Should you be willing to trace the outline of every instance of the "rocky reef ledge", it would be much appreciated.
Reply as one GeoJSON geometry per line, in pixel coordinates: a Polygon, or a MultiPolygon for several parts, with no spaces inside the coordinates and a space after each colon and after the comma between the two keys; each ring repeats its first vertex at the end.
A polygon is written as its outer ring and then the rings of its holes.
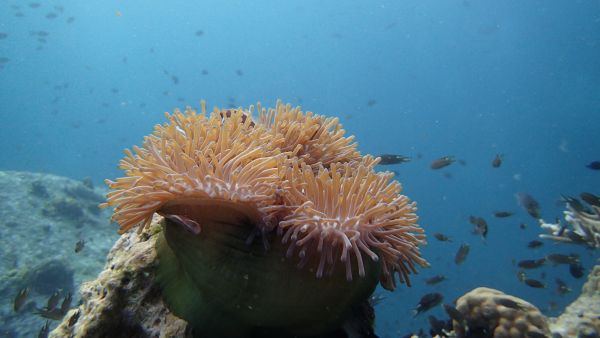
{"type": "Polygon", "coordinates": [[[129,232],[121,236],[108,255],[105,268],[95,280],[83,283],[80,290],[81,296],[81,306],[68,312],[62,323],[50,333],[50,337],[186,337],[187,322],[171,314],[162,300],[161,293],[154,281],[154,269],[157,261],[155,245],[160,229],[156,216],[151,225],[140,234],[129,232]]]}

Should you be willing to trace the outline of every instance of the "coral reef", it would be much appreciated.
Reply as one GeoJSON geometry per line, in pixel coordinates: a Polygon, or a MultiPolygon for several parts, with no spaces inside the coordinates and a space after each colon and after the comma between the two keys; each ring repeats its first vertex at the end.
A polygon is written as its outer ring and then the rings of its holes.
{"type": "Polygon", "coordinates": [[[553,333],[556,333],[563,337],[600,337],[600,265],[596,265],[590,273],[587,281],[584,285],[580,296],[572,303],[571,303],[559,317],[551,319],[550,327],[553,333]]]}
{"type": "MultiPolygon", "coordinates": [[[[35,337],[46,320],[33,312],[47,305],[49,296],[59,288],[61,298],[85,280],[93,279],[103,267],[108,251],[118,237],[110,227],[98,225],[106,224],[110,214],[98,209],[97,201],[106,192],[98,188],[91,190],[78,181],[52,175],[10,171],[0,171],[0,237],[2,241],[0,248],[0,316],[0,337],[35,337]],[[73,199],[73,207],[78,209],[78,214],[82,216],[75,219],[47,212],[52,205],[57,205],[68,199],[73,199]],[[13,308],[13,299],[22,288],[28,288],[29,292],[21,311],[15,312],[13,308]],[[79,191],[87,188],[87,198],[80,197],[76,199],[66,191],[79,191]],[[85,238],[86,242],[85,248],[78,253],[74,252],[76,242],[85,238]],[[12,336],[11,332],[19,332],[12,336]]],[[[56,322],[51,320],[50,327],[54,327],[56,322]]],[[[78,296],[71,303],[76,304],[78,296]]]]}
{"type": "Polygon", "coordinates": [[[187,323],[171,314],[163,302],[157,286],[153,281],[156,262],[155,244],[160,226],[155,222],[140,235],[129,233],[122,236],[111,249],[104,269],[95,280],[83,283],[80,290],[81,296],[81,305],[67,313],[62,322],[55,330],[51,332],[50,337],[185,337],[187,323]]]}
{"type": "Polygon", "coordinates": [[[541,228],[550,233],[548,234],[541,234],[540,238],[550,239],[555,241],[583,245],[593,248],[600,248],[600,207],[596,205],[591,205],[588,209],[576,199],[572,198],[567,198],[567,210],[564,211],[564,219],[570,227],[565,226],[559,222],[555,223],[547,223],[541,219],[539,221],[541,228]]]}
{"type": "Polygon", "coordinates": [[[464,322],[453,321],[454,331],[458,337],[475,337],[479,338],[492,337],[496,338],[509,337],[513,338],[542,337],[548,336],[550,333],[546,319],[535,306],[521,299],[503,293],[497,290],[483,287],[479,287],[467,293],[458,299],[456,308],[464,318],[464,322]]]}
{"type": "Polygon", "coordinates": [[[352,137],[346,137],[337,119],[321,116],[279,103],[274,109],[258,108],[258,118],[252,119],[253,108],[220,110],[207,114],[203,102],[201,114],[191,109],[167,115],[168,123],[156,126],[154,132],[145,138],[142,146],[128,150],[120,165],[126,176],[107,183],[111,189],[104,207],[114,206],[113,220],[120,224],[121,234],[137,226],[140,232],[148,227],[155,212],[164,217],[161,233],[157,240],[157,279],[169,308],[186,321],[202,336],[280,336],[295,335],[311,336],[335,332],[365,302],[378,283],[391,290],[396,287],[396,279],[409,285],[409,275],[428,263],[420,256],[419,246],[425,243],[423,231],[416,223],[416,204],[401,194],[401,187],[391,173],[376,173],[373,168],[379,161],[371,156],[360,157],[352,137]]]}

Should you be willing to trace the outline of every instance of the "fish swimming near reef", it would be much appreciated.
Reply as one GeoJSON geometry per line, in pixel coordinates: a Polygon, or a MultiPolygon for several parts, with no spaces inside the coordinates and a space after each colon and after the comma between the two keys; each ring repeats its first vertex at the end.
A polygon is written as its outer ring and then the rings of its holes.
{"type": "Polygon", "coordinates": [[[591,193],[586,192],[582,192],[580,195],[580,198],[587,203],[592,206],[600,207],[600,197],[597,196],[591,193]]]}
{"type": "Polygon", "coordinates": [[[545,258],[540,258],[542,259],[532,260],[522,260],[518,262],[518,267],[525,269],[534,269],[540,267],[545,264],[546,260],[545,258]]]}
{"type": "Polygon", "coordinates": [[[453,306],[448,304],[443,304],[443,307],[445,311],[451,319],[461,324],[465,321],[465,319],[462,313],[457,309],[453,306]]]}
{"type": "Polygon", "coordinates": [[[474,234],[482,236],[482,239],[485,239],[487,237],[488,231],[489,228],[487,223],[484,218],[480,217],[472,216],[469,217],[469,222],[474,225],[472,232],[474,234]]]}
{"type": "Polygon", "coordinates": [[[78,253],[82,251],[85,245],[85,240],[82,239],[77,242],[76,243],[74,251],[76,253],[78,253]]]}
{"type": "Polygon", "coordinates": [[[523,282],[527,285],[533,288],[545,288],[545,284],[535,279],[526,278],[523,282]]]}
{"type": "Polygon", "coordinates": [[[520,192],[515,195],[519,204],[522,207],[526,210],[529,215],[536,219],[540,219],[540,208],[539,204],[532,196],[528,194],[523,192],[520,192]]]}
{"type": "Polygon", "coordinates": [[[48,320],[47,320],[44,325],[40,330],[38,334],[38,338],[47,338],[49,334],[49,330],[50,324],[48,320]]]}
{"type": "Polygon", "coordinates": [[[528,248],[532,248],[532,249],[540,247],[543,245],[543,242],[542,242],[538,240],[533,240],[529,242],[527,246],[528,248]]]}
{"type": "Polygon", "coordinates": [[[406,156],[393,154],[382,154],[378,156],[381,160],[378,164],[381,165],[386,165],[399,164],[409,162],[411,161],[411,158],[406,156]]]}
{"type": "Polygon", "coordinates": [[[443,301],[443,295],[439,293],[435,292],[433,293],[429,293],[424,295],[420,300],[416,307],[413,311],[413,317],[417,316],[422,313],[425,312],[438,305],[443,301]]]}
{"type": "Polygon", "coordinates": [[[493,213],[494,216],[498,218],[506,218],[511,216],[515,213],[507,211],[506,211],[497,211],[493,213]]]}
{"type": "Polygon", "coordinates": [[[14,301],[13,308],[15,312],[19,312],[25,303],[27,299],[29,291],[29,289],[27,288],[22,288],[15,297],[14,301]]]}
{"type": "Polygon", "coordinates": [[[497,168],[501,166],[503,159],[503,155],[499,154],[496,154],[495,158],[491,161],[493,162],[491,163],[493,168],[497,168]]]}
{"type": "Polygon", "coordinates": [[[425,280],[426,284],[429,285],[434,285],[439,283],[447,279],[444,275],[436,275],[425,280]]]}
{"type": "Polygon", "coordinates": [[[438,240],[444,242],[452,242],[451,238],[445,235],[446,234],[438,233],[434,233],[433,236],[438,240]]]}
{"type": "Polygon", "coordinates": [[[585,270],[583,266],[579,263],[571,263],[573,264],[569,264],[569,271],[570,273],[573,277],[578,279],[584,276],[585,270]]]}
{"type": "Polygon", "coordinates": [[[579,256],[574,254],[568,255],[562,254],[558,254],[554,253],[556,254],[550,254],[546,256],[546,259],[555,265],[564,264],[575,264],[579,263],[579,256]]]}
{"type": "Polygon", "coordinates": [[[558,278],[556,278],[555,281],[557,285],[557,287],[556,291],[561,295],[563,295],[570,292],[571,290],[564,281],[558,278]]]}
{"type": "Polygon", "coordinates": [[[464,262],[470,250],[470,246],[468,244],[464,243],[463,243],[458,250],[455,256],[455,264],[459,265],[464,262]]]}
{"type": "Polygon", "coordinates": [[[440,169],[445,167],[448,166],[454,162],[455,162],[455,160],[454,156],[445,156],[435,160],[430,164],[430,168],[434,170],[440,169]]]}
{"type": "Polygon", "coordinates": [[[586,165],[586,167],[592,170],[600,170],[600,161],[594,161],[586,165]]]}

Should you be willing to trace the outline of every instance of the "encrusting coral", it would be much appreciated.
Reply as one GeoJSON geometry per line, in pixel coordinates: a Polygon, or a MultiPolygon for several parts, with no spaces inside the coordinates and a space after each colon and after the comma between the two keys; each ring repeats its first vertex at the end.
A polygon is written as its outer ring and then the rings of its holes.
{"type": "Polygon", "coordinates": [[[155,212],[164,217],[161,234],[157,242],[158,265],[157,279],[163,290],[163,297],[175,314],[188,321],[199,334],[209,336],[254,336],[317,335],[335,331],[358,305],[366,301],[379,281],[389,290],[396,288],[395,277],[408,284],[409,273],[416,273],[416,265],[426,266],[427,262],[420,257],[419,248],[425,241],[422,229],[417,224],[416,205],[400,193],[402,188],[389,173],[377,173],[373,170],[379,159],[360,155],[352,138],[343,136],[345,132],[336,118],[328,118],[278,103],[274,109],[258,108],[257,118],[252,118],[253,109],[215,110],[207,115],[203,102],[201,114],[190,109],[167,116],[169,122],[155,127],[154,133],[146,137],[142,146],[127,152],[120,165],[126,176],[107,183],[113,191],[108,194],[106,206],[114,206],[113,220],[120,224],[121,233],[136,227],[146,228],[155,212]]]}
{"type": "Polygon", "coordinates": [[[501,338],[509,338],[547,337],[550,333],[546,319],[535,306],[519,298],[505,294],[497,290],[483,287],[479,287],[467,293],[458,299],[456,303],[457,310],[462,314],[464,322],[453,321],[454,330],[458,337],[473,337],[482,338],[486,337],[501,338]]]}

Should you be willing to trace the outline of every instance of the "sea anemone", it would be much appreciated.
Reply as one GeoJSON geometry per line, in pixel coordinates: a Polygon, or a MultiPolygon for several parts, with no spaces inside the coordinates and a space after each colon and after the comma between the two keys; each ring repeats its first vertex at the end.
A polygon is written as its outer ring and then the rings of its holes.
{"type": "Polygon", "coordinates": [[[409,273],[416,273],[415,265],[427,266],[418,249],[425,241],[422,229],[416,223],[416,205],[400,193],[401,187],[391,173],[377,173],[373,170],[379,159],[359,155],[352,137],[346,137],[337,119],[324,117],[279,103],[274,109],[265,109],[258,105],[258,116],[253,118],[254,109],[216,109],[208,116],[203,102],[200,115],[190,108],[167,115],[168,123],[156,126],[153,134],[146,137],[142,146],[127,152],[120,165],[127,176],[107,183],[112,190],[104,206],[114,206],[113,218],[124,232],[137,226],[142,229],[149,224],[154,213],[163,216],[161,237],[157,243],[158,263],[157,280],[163,289],[163,297],[175,314],[187,320],[198,334],[206,336],[255,336],[316,335],[338,330],[356,306],[366,301],[378,283],[391,290],[396,287],[395,276],[409,285],[409,273]]]}

